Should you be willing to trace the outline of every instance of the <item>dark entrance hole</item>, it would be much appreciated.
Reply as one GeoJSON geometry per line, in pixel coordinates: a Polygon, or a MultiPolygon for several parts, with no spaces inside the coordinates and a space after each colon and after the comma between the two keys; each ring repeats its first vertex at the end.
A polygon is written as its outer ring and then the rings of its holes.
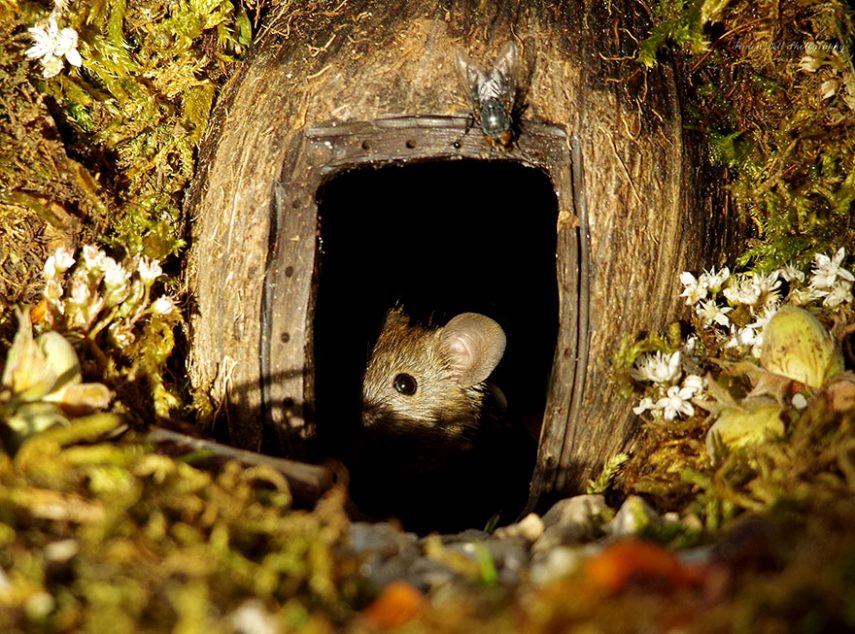
{"type": "Polygon", "coordinates": [[[318,438],[326,454],[342,459],[351,469],[351,494],[361,511],[376,517],[398,516],[406,528],[419,531],[478,528],[501,508],[503,520],[512,520],[525,504],[546,397],[557,332],[556,237],[557,203],[551,182],[544,172],[509,161],[458,160],[358,168],[333,175],[318,191],[321,250],[314,325],[315,389],[318,438]],[[395,474],[393,466],[408,450],[428,454],[436,449],[430,446],[365,443],[360,428],[361,375],[388,308],[398,305],[418,323],[440,327],[460,312],[480,312],[498,321],[507,335],[506,353],[490,379],[504,391],[516,429],[525,430],[513,446],[515,466],[504,462],[478,464],[476,473],[457,474],[448,482],[430,482],[415,486],[395,474]],[[494,496],[480,494],[480,486],[497,489],[494,496]],[[443,487],[454,489],[459,495],[446,496],[443,487]]]}

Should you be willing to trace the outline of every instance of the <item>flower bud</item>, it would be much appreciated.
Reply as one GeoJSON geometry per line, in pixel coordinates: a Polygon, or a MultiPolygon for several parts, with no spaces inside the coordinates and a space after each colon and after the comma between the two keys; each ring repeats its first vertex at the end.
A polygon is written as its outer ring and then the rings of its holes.
{"type": "Polygon", "coordinates": [[[786,306],[781,308],[769,322],[764,331],[764,338],[760,358],[760,365],[769,372],[781,375],[814,388],[820,388],[825,379],[839,372],[844,365],[841,351],[833,339],[818,320],[806,310],[792,306],[786,306]]]}
{"type": "Polygon", "coordinates": [[[722,410],[716,421],[707,433],[706,440],[706,448],[711,457],[716,458],[716,447],[719,442],[730,448],[736,448],[764,441],[773,436],[783,436],[785,429],[781,419],[782,407],[776,403],[764,400],[758,402],[747,399],[738,407],[727,407],[722,410]]]}

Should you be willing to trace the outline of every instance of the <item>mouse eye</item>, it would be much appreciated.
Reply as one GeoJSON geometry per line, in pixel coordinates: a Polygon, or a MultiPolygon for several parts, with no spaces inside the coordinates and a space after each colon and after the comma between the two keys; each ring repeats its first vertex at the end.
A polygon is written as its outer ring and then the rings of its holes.
{"type": "Polygon", "coordinates": [[[403,395],[411,396],[416,392],[418,385],[416,379],[411,375],[404,373],[400,373],[394,377],[393,385],[396,391],[403,395]]]}

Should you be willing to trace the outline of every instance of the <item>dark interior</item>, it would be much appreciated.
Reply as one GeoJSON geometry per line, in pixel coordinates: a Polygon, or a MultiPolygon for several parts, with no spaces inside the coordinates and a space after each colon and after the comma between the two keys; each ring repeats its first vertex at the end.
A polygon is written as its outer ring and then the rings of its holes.
{"type": "MultiPolygon", "coordinates": [[[[525,497],[545,402],[558,326],[558,306],[555,264],[557,204],[551,182],[544,172],[509,161],[454,160],[358,168],[334,174],[318,191],[321,251],[314,329],[316,384],[314,407],[321,450],[325,455],[342,459],[351,469],[352,494],[358,506],[372,516],[398,516],[407,528],[423,531],[465,528],[483,519],[454,505],[438,504],[439,511],[409,522],[404,493],[385,495],[396,479],[390,472],[371,478],[364,477],[359,467],[360,404],[362,372],[388,309],[399,304],[416,321],[438,328],[460,312],[480,312],[498,321],[508,335],[505,356],[490,378],[507,396],[510,416],[527,429],[531,442],[518,444],[528,463],[519,488],[525,497]]],[[[526,500],[520,499],[502,517],[512,520],[526,500]]],[[[386,448],[366,459],[373,465],[384,462],[386,448]]]]}

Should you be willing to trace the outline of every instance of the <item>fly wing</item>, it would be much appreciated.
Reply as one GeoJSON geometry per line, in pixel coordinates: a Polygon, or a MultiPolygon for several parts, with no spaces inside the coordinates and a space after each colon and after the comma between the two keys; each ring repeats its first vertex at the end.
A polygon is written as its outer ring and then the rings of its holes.
{"type": "Polygon", "coordinates": [[[487,80],[494,85],[495,97],[499,98],[508,113],[513,112],[517,100],[521,77],[519,48],[513,40],[509,40],[502,47],[497,56],[495,64],[487,80]]]}
{"type": "Polygon", "coordinates": [[[470,59],[464,52],[458,50],[456,60],[456,65],[461,86],[468,96],[474,111],[479,113],[480,109],[480,96],[481,88],[487,81],[487,77],[483,71],[475,64],[470,59]]]}

